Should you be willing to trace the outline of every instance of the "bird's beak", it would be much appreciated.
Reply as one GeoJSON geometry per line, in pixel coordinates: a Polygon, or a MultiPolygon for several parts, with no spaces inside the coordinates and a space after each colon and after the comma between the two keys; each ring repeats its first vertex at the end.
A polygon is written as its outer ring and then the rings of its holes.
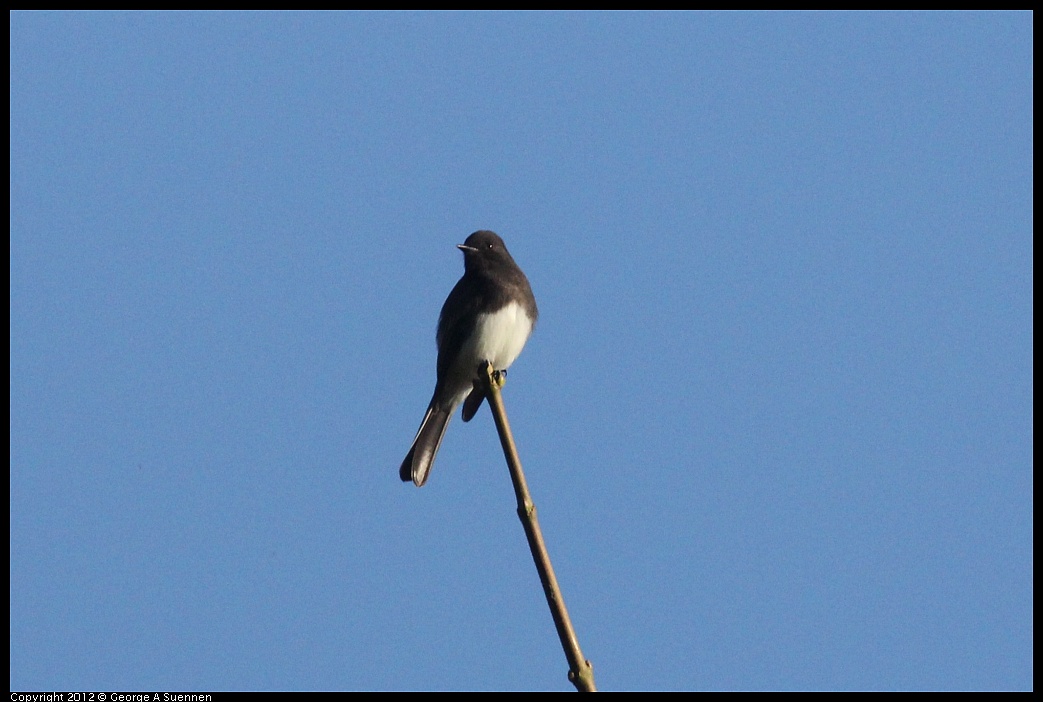
{"type": "Polygon", "coordinates": [[[469,246],[462,244],[458,245],[456,247],[465,252],[470,251],[478,251],[478,249],[474,247],[469,246]]]}

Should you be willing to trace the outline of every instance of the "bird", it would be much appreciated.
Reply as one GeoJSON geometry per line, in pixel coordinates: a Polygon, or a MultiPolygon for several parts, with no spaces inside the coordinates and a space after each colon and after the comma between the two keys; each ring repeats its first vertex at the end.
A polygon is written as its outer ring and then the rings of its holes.
{"type": "Polygon", "coordinates": [[[419,488],[426,483],[452,414],[463,402],[462,419],[466,422],[473,418],[485,398],[484,391],[474,383],[480,366],[488,361],[495,371],[505,372],[518,357],[530,336],[538,317],[537,304],[528,280],[507,249],[502,239],[493,231],[479,230],[469,236],[458,247],[464,255],[464,274],[452,289],[441,309],[436,334],[437,350],[436,385],[429,405],[410,449],[400,467],[399,475],[403,482],[411,481],[419,488]]]}

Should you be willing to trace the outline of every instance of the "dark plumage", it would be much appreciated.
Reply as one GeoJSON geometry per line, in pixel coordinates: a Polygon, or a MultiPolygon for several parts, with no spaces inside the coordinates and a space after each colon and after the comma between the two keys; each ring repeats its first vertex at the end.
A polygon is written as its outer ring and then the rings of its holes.
{"type": "Polygon", "coordinates": [[[441,310],[436,338],[438,347],[437,382],[430,404],[409,452],[400,467],[400,479],[422,486],[426,481],[453,411],[464,401],[463,419],[468,422],[479,409],[485,395],[472,386],[479,365],[487,361],[497,370],[506,370],[520,354],[538,317],[538,309],[527,278],[514,261],[501,238],[491,231],[482,230],[472,233],[459,248],[463,251],[465,272],[450,293],[441,310]]]}

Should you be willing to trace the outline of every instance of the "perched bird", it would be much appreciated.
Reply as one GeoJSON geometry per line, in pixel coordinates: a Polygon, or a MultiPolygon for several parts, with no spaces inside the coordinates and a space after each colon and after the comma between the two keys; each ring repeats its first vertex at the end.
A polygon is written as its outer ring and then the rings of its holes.
{"type": "Polygon", "coordinates": [[[400,478],[404,481],[412,481],[419,487],[425,484],[452,414],[460,403],[465,402],[462,414],[465,423],[472,418],[484,400],[484,392],[474,386],[480,364],[488,361],[496,371],[505,371],[519,355],[530,335],[538,317],[537,305],[527,278],[510,255],[502,239],[492,231],[481,230],[471,234],[459,248],[463,251],[465,272],[449,294],[441,310],[436,337],[438,350],[436,387],[426,413],[411,447],[400,468],[400,478]]]}

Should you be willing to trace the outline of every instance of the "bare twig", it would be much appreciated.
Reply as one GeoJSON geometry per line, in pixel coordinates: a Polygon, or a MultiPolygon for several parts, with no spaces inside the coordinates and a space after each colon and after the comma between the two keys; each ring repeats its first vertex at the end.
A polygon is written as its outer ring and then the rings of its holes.
{"type": "Polygon", "coordinates": [[[503,381],[502,376],[493,370],[490,364],[486,364],[479,372],[479,382],[486,393],[494,418],[517,497],[518,511],[559,637],[570,667],[568,677],[578,691],[596,692],[591,662],[584,658],[562,597],[536,516],[536,508],[530,495],[507,418],[500,391],[503,381]]]}

